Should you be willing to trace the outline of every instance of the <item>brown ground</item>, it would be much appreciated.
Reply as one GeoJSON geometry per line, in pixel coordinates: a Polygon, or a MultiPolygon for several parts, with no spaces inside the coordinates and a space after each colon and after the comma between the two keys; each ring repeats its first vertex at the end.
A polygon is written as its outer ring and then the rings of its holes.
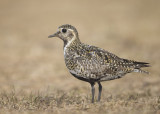
{"type": "MultiPolygon", "coordinates": [[[[9,0],[1,0],[0,3],[0,113],[29,113],[33,114],[37,113],[41,113],[45,114],[50,113],[81,113],[85,114],[90,113],[124,113],[128,113],[132,114],[143,113],[147,114],[156,113],[160,113],[160,6],[159,8],[160,2],[157,0],[125,0],[121,1],[105,0],[98,1],[90,0],[86,1],[82,0],[77,1],[73,0],[60,1],[50,0],[46,1],[42,0],[9,0]],[[129,74],[123,78],[113,81],[103,82],[103,90],[101,102],[92,104],[90,102],[91,96],[89,84],[78,80],[69,74],[66,67],[65,68],[63,53],[63,42],[57,38],[53,39],[48,39],[47,36],[57,31],[57,27],[63,24],[72,24],[78,29],[81,41],[93,45],[103,48],[121,57],[151,63],[152,67],[146,69],[152,73],[149,75],[135,73],[129,74]]],[[[96,93],[98,92],[96,84],[96,93]]]]}

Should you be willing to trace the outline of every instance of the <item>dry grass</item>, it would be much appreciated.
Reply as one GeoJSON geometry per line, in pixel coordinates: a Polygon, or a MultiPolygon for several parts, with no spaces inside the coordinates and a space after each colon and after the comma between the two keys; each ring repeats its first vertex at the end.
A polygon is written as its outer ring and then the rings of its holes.
{"type": "Polygon", "coordinates": [[[101,2],[92,0],[84,1],[76,1],[72,0],[66,1],[59,1],[49,0],[45,1],[39,0],[29,1],[13,0],[15,1],[0,0],[0,72],[0,113],[45,113],[83,113],[124,113],[136,114],[138,113],[151,114],[160,113],[160,69],[160,31],[160,14],[159,1],[143,0],[137,0],[131,1],[125,0],[121,1],[101,0],[101,2]],[[74,25],[78,30],[82,41],[86,43],[98,46],[116,54],[121,57],[146,62],[150,62],[152,67],[147,69],[152,74],[148,75],[135,73],[128,75],[121,79],[101,83],[103,86],[102,98],[101,102],[92,104],[90,103],[91,95],[90,85],[85,82],[79,81],[69,74],[65,66],[64,61],[62,48],[63,46],[62,41],[56,38],[54,39],[47,39],[47,36],[55,32],[58,26],[66,23],[74,25]]]}
{"type": "Polygon", "coordinates": [[[34,93],[26,94],[22,92],[15,93],[17,92],[13,91],[9,93],[3,92],[0,95],[0,109],[3,111],[11,112],[26,113],[24,112],[31,113],[38,113],[42,112],[51,113],[132,113],[130,114],[137,113],[155,113],[159,110],[160,112],[160,96],[158,96],[152,97],[152,94],[148,91],[140,94],[132,92],[133,93],[119,94],[121,95],[112,96],[112,94],[107,95],[103,97],[102,101],[99,103],[97,102],[93,104],[90,103],[90,97],[86,95],[82,95],[77,91],[64,92],[62,91],[55,91],[55,93],[49,94],[45,92],[39,93],[34,93]]]}

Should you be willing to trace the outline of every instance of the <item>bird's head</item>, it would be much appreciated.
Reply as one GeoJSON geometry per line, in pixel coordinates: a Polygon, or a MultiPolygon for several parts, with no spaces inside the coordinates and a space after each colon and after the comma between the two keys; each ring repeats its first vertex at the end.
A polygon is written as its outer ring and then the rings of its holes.
{"type": "Polygon", "coordinates": [[[63,25],[59,27],[58,26],[58,31],[57,32],[53,34],[48,36],[48,38],[57,37],[58,37],[64,41],[64,43],[68,43],[73,41],[77,39],[79,40],[78,35],[78,33],[75,27],[71,25],[67,24],[63,25]]]}

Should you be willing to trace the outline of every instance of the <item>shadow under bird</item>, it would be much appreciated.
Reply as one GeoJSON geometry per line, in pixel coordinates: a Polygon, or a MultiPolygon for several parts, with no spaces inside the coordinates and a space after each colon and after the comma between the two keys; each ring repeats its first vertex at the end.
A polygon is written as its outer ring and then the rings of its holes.
{"type": "Polygon", "coordinates": [[[67,24],[66,24],[59,27],[57,32],[47,37],[49,38],[53,37],[57,37],[63,40],[64,44],[64,55],[65,63],[70,73],[75,77],[79,79],[90,83],[91,84],[92,100],[92,104],[94,101],[95,90],[94,86],[97,81],[99,88],[98,100],[99,102],[101,98],[102,86],[100,82],[105,81],[117,79],[123,77],[125,74],[133,72],[147,73],[148,75],[148,72],[141,69],[143,67],[149,67],[149,63],[143,62],[139,62],[131,60],[124,59],[117,56],[105,50],[98,47],[93,46],[85,44],[80,41],[78,33],[75,27],[71,25],[67,24]]]}

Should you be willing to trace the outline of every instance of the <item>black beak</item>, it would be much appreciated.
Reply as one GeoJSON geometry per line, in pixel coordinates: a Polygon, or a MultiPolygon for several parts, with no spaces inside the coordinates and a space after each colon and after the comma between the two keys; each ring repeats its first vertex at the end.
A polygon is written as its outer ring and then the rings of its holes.
{"type": "Polygon", "coordinates": [[[60,32],[59,31],[53,34],[48,36],[48,38],[57,37],[58,37],[58,35],[60,32]]]}

